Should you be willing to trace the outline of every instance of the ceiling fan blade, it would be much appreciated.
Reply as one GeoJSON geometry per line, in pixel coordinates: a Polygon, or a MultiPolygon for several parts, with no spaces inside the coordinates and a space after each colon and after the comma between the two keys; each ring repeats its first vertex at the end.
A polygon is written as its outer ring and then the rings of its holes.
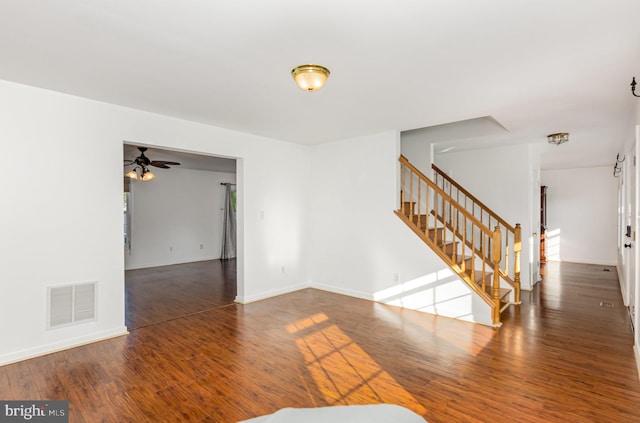
{"type": "Polygon", "coordinates": [[[135,164],[135,160],[124,160],[124,166],[128,166],[134,164],[135,164]]]}
{"type": "Polygon", "coordinates": [[[164,164],[155,162],[151,162],[150,165],[151,166],[158,167],[156,168],[170,169],[170,167],[164,164]]]}
{"type": "Polygon", "coordinates": [[[150,164],[151,165],[158,167],[169,165],[180,165],[180,163],[171,161],[153,160],[155,161],[151,161],[150,164]]]}

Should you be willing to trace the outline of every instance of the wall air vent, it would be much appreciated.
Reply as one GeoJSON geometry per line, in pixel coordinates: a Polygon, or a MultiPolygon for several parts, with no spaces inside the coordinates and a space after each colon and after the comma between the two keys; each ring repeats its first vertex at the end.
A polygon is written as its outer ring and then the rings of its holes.
{"type": "Polygon", "coordinates": [[[47,328],[50,329],[95,320],[96,316],[95,309],[97,289],[97,282],[50,287],[47,288],[48,317],[47,328]]]}

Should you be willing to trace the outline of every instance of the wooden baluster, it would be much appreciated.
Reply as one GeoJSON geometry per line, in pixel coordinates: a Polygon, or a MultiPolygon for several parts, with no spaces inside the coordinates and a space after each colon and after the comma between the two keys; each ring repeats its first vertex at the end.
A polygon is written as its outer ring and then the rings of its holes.
{"type": "Polygon", "coordinates": [[[513,232],[511,232],[508,227],[507,229],[505,226],[505,236],[504,257],[504,261],[503,270],[506,275],[509,275],[509,269],[510,247],[509,249],[510,244],[509,239],[513,236],[513,232]]]}
{"type": "Polygon", "coordinates": [[[426,202],[425,209],[425,235],[428,239],[429,223],[428,225],[430,212],[429,209],[429,200],[430,194],[429,190],[430,186],[431,185],[427,184],[425,198],[426,202]]]}
{"type": "MultiPolygon", "coordinates": [[[[486,259],[487,261],[491,261],[491,257],[489,256],[489,252],[493,251],[492,245],[492,241],[493,241],[492,237],[487,237],[488,243],[487,254],[486,259]]],[[[490,229],[491,227],[490,222],[491,224],[491,216],[489,216],[488,222],[489,223],[485,226],[490,229]]]]}
{"type": "Polygon", "coordinates": [[[486,271],[487,255],[486,246],[487,242],[485,240],[487,237],[480,228],[479,236],[480,234],[480,248],[482,265],[481,272],[481,282],[482,290],[486,292],[486,281],[485,283],[486,271]]]}
{"type": "Polygon", "coordinates": [[[410,207],[409,214],[409,218],[411,223],[413,219],[413,208],[414,210],[413,203],[413,197],[414,199],[413,190],[413,186],[414,174],[413,169],[410,174],[409,201],[409,209],[410,207]]]}
{"type": "Polygon", "coordinates": [[[402,215],[406,217],[405,198],[404,193],[406,188],[405,185],[405,174],[407,170],[406,166],[403,164],[401,164],[401,207],[402,215]]]}
{"type": "Polygon", "coordinates": [[[499,274],[501,254],[501,231],[499,226],[496,226],[492,236],[493,240],[492,260],[494,264],[493,283],[493,293],[492,297],[494,302],[493,319],[493,324],[496,325],[500,324],[500,279],[499,274]]]}
{"type": "Polygon", "coordinates": [[[418,228],[420,228],[421,222],[421,190],[422,182],[420,178],[418,178],[417,182],[418,186],[417,201],[417,212],[416,210],[417,215],[417,219],[415,223],[418,228]]]}
{"type": "Polygon", "coordinates": [[[515,304],[521,304],[520,292],[521,288],[520,281],[520,256],[522,248],[521,241],[521,227],[519,223],[515,226],[514,241],[514,274],[515,296],[515,304]]]}
{"type": "Polygon", "coordinates": [[[457,263],[457,250],[456,241],[457,237],[456,232],[456,227],[458,219],[458,212],[456,208],[454,206],[455,214],[453,220],[452,231],[453,235],[452,236],[453,246],[452,257],[453,263],[457,263]]]}
{"type": "Polygon", "coordinates": [[[471,279],[475,284],[475,274],[474,269],[475,271],[476,252],[475,231],[475,223],[472,222],[471,225],[471,259],[470,263],[471,267],[470,271],[471,271],[471,279]]]}
{"type": "Polygon", "coordinates": [[[432,237],[431,239],[435,242],[438,224],[437,213],[438,205],[437,207],[438,201],[438,192],[434,190],[434,203],[433,207],[434,211],[433,217],[434,215],[434,224],[432,237]]]}
{"type": "MultiPolygon", "coordinates": [[[[452,227],[452,207],[453,207],[451,202],[449,202],[448,213],[447,219],[446,220],[448,224],[449,227],[452,227]]],[[[449,183],[448,192],[449,197],[452,198],[452,189],[453,187],[451,183],[449,183]]]]}
{"type": "Polygon", "coordinates": [[[443,195],[442,197],[442,205],[441,212],[442,222],[444,226],[446,222],[445,211],[445,199],[443,195]]]}
{"type": "Polygon", "coordinates": [[[462,254],[461,269],[463,272],[466,271],[466,244],[467,224],[467,220],[466,215],[465,217],[463,213],[463,222],[462,243],[462,247],[461,245],[462,254]]]}
{"type": "Polygon", "coordinates": [[[446,201],[443,195],[442,200],[442,208],[443,218],[442,225],[443,223],[442,248],[443,252],[446,254],[447,233],[447,222],[445,217],[444,216],[446,208],[446,204],[445,206],[446,201]]]}

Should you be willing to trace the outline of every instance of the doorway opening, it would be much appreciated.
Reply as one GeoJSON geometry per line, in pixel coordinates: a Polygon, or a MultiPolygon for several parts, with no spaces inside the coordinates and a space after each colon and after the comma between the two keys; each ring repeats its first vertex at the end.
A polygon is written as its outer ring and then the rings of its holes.
{"type": "MultiPolygon", "coordinates": [[[[125,324],[129,330],[232,304],[237,296],[237,268],[234,254],[222,260],[222,240],[225,235],[224,227],[225,197],[226,186],[236,184],[236,159],[210,156],[143,146],[145,157],[158,164],[169,162],[178,164],[165,167],[147,166],[155,176],[152,180],[131,179],[124,176],[123,218],[125,270],[125,324]]],[[[125,164],[134,162],[133,166],[125,166],[123,176],[135,166],[135,158],[139,157],[141,145],[124,144],[123,153],[125,164]]]]}
{"type": "Polygon", "coordinates": [[[544,265],[547,261],[546,254],[546,234],[545,234],[547,227],[547,186],[541,186],[540,189],[540,254],[540,263],[544,265]]]}

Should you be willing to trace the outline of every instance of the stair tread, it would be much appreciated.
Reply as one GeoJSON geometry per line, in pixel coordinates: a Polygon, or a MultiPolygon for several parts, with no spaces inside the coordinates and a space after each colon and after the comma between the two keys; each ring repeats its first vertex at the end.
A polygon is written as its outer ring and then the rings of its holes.
{"type": "MultiPolygon", "coordinates": [[[[499,298],[501,301],[507,296],[511,293],[512,290],[507,288],[501,288],[503,287],[499,288],[499,298]]],[[[485,285],[485,290],[488,294],[492,296],[493,294],[493,290],[491,285],[485,285]]],[[[481,283],[477,285],[481,286],[481,283]]]]}

